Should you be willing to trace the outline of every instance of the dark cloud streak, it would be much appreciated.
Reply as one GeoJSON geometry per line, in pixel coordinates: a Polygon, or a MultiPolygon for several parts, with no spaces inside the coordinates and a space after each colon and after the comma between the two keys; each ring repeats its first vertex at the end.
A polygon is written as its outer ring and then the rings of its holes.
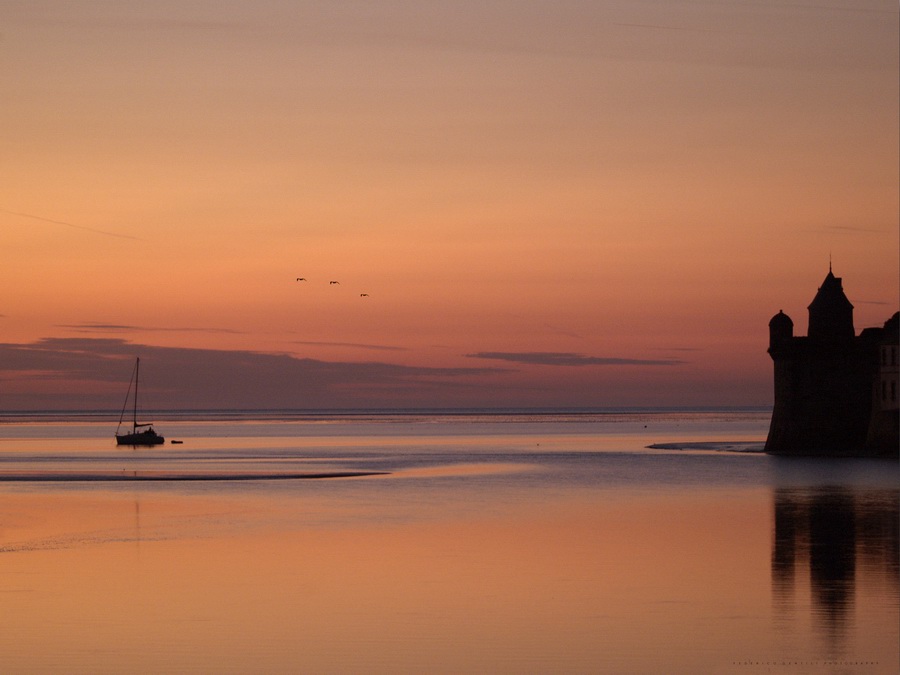
{"type": "Polygon", "coordinates": [[[299,358],[286,354],[151,346],[114,338],[46,338],[30,344],[0,344],[0,382],[4,382],[4,399],[20,409],[45,406],[108,409],[121,405],[119,387],[123,396],[131,370],[131,359],[141,356],[146,408],[262,408],[391,407],[423,400],[423,395],[439,399],[447,389],[466,387],[477,390],[479,376],[509,372],[501,368],[418,367],[379,362],[342,362],[299,358]],[[25,382],[46,394],[24,394],[13,401],[12,384],[25,382]]]}
{"type": "Polygon", "coordinates": [[[407,348],[395,346],[358,343],[335,342],[321,341],[295,341],[292,344],[311,346],[350,348],[355,348],[378,351],[408,351],[407,348]]]}
{"type": "Polygon", "coordinates": [[[89,333],[111,333],[134,332],[162,332],[195,333],[238,334],[244,334],[244,332],[231,329],[217,328],[187,327],[175,327],[167,328],[118,324],[96,323],[87,322],[80,324],[58,324],[54,327],[70,329],[78,332],[89,333]]]}
{"type": "Polygon", "coordinates": [[[137,241],[142,241],[139,237],[112,232],[91,227],[53,219],[46,218],[41,216],[13,211],[5,209],[0,209],[0,212],[20,217],[22,217],[58,225],[103,235],[113,237],[137,241]]]}
{"type": "Polygon", "coordinates": [[[715,29],[699,28],[680,26],[653,24],[625,23],[614,22],[610,25],[629,28],[675,31],[718,33],[726,32],[726,31],[715,29]]]}
{"type": "Polygon", "coordinates": [[[480,352],[465,355],[472,358],[507,361],[521,364],[570,367],[575,366],[610,366],[623,365],[646,366],[665,366],[682,365],[684,361],[671,359],[657,360],[636,359],[613,357],[595,357],[572,353],[540,352],[524,352],[520,353],[506,352],[480,352]]]}
{"type": "Polygon", "coordinates": [[[809,231],[814,232],[837,233],[860,234],[886,234],[888,230],[876,228],[868,228],[855,226],[837,225],[828,225],[820,228],[816,228],[809,231]]]}

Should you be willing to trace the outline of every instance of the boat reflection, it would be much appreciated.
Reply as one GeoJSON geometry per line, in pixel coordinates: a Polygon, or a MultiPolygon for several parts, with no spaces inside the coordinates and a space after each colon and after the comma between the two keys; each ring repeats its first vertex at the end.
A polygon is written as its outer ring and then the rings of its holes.
{"type": "Polygon", "coordinates": [[[777,488],[774,493],[774,536],[771,561],[772,586],[776,613],[784,621],[803,621],[801,614],[808,603],[815,629],[832,657],[841,655],[849,632],[863,627],[855,625],[854,618],[859,589],[882,588],[881,597],[897,597],[900,548],[900,513],[897,490],[826,487],[777,488]]]}

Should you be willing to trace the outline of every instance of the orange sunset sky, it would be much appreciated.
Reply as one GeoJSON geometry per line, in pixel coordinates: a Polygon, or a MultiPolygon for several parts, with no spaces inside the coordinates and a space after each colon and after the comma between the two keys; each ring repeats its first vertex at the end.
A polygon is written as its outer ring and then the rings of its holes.
{"type": "Polygon", "coordinates": [[[142,357],[143,404],[148,408],[700,405],[767,405],[772,399],[767,321],[782,308],[805,335],[808,305],[832,262],[855,309],[856,329],[880,325],[898,308],[898,11],[895,0],[837,0],[784,3],[756,0],[462,0],[458,2],[239,0],[0,0],[0,409],[119,408],[136,354],[142,357]]]}

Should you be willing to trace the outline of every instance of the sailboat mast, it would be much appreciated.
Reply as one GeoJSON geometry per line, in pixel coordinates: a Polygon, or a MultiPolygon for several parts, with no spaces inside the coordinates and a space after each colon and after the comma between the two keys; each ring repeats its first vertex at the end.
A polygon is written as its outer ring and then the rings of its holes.
{"type": "Polygon", "coordinates": [[[133,406],[133,433],[136,433],[137,427],[137,407],[138,387],[139,373],[140,359],[138,356],[136,360],[135,375],[135,388],[133,406]]]}

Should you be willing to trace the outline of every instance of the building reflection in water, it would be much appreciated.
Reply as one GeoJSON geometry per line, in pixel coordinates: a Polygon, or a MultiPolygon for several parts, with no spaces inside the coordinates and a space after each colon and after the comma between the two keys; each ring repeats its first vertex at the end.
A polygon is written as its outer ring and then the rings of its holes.
{"type": "Polygon", "coordinates": [[[808,579],[810,607],[816,629],[825,640],[833,656],[841,653],[844,640],[852,626],[860,570],[865,570],[891,585],[896,595],[900,552],[900,513],[897,490],[883,489],[864,490],[831,487],[777,488],[774,494],[774,536],[771,565],[775,606],[782,618],[801,619],[793,615],[807,600],[799,591],[808,579]]]}

